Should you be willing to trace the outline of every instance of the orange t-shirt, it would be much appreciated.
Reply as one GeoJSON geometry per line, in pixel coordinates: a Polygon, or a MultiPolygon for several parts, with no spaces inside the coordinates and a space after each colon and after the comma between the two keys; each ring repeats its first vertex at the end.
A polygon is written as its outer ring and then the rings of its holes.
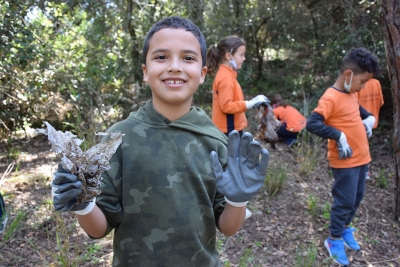
{"type": "Polygon", "coordinates": [[[237,72],[225,65],[221,64],[216,74],[213,84],[212,120],[214,123],[222,132],[227,133],[233,130],[237,130],[240,131],[247,127],[248,123],[244,112],[247,110],[246,104],[244,98],[243,92],[237,80],[237,72]]]}
{"type": "Polygon", "coordinates": [[[305,127],[306,123],[306,119],[298,110],[293,107],[289,105],[285,106],[287,107],[279,106],[275,108],[274,108],[273,112],[275,116],[277,119],[286,123],[286,129],[291,132],[299,132],[305,127]]]}
{"type": "Polygon", "coordinates": [[[349,94],[332,88],[328,88],[319,100],[318,105],[313,111],[323,116],[325,120],[324,123],[342,132],[346,135],[347,141],[353,152],[352,158],[339,160],[339,154],[336,140],[328,139],[328,159],[331,167],[338,168],[348,168],[360,166],[369,163],[371,159],[369,151],[369,147],[365,129],[360,116],[358,100],[356,94],[349,94]]]}
{"type": "Polygon", "coordinates": [[[378,124],[379,114],[380,109],[381,107],[384,103],[381,86],[379,81],[376,79],[372,78],[367,82],[362,90],[358,92],[358,96],[359,104],[369,112],[372,113],[376,120],[374,125],[373,128],[376,128],[378,124]]]}

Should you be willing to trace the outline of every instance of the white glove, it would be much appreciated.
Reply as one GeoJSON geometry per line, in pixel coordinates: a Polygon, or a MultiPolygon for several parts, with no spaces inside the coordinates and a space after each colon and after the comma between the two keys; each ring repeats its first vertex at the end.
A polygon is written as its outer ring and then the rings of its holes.
{"type": "Polygon", "coordinates": [[[263,103],[270,103],[270,101],[266,96],[262,95],[259,95],[253,98],[253,99],[249,101],[246,101],[245,100],[247,109],[254,108],[258,108],[259,105],[263,103]]]}
{"type": "Polygon", "coordinates": [[[342,131],[339,140],[337,140],[337,142],[339,153],[339,159],[344,159],[351,158],[353,152],[350,146],[348,145],[346,136],[342,131]]]}
{"type": "Polygon", "coordinates": [[[365,119],[362,121],[366,130],[367,137],[370,138],[372,135],[372,128],[374,125],[376,120],[374,116],[371,115],[369,116],[365,119]]]}

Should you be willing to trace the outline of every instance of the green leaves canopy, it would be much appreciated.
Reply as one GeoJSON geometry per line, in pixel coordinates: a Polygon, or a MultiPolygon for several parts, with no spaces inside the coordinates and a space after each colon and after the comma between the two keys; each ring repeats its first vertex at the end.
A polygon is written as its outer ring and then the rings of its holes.
{"type": "MultiPolygon", "coordinates": [[[[350,47],[363,46],[375,52],[385,66],[385,55],[379,21],[379,7],[375,1],[350,2],[342,0],[293,0],[289,1],[233,0],[128,1],[92,0],[57,1],[24,1],[18,0],[10,1],[0,0],[0,62],[0,136],[29,127],[41,127],[44,119],[59,128],[67,128],[83,136],[88,131],[102,131],[116,120],[120,120],[150,97],[150,91],[142,82],[142,60],[141,50],[146,33],[153,23],[166,16],[177,15],[191,19],[202,29],[209,45],[216,43],[226,35],[236,34],[245,39],[247,45],[246,62],[239,75],[239,80],[246,95],[250,97],[260,93],[267,94],[278,91],[294,104],[307,97],[313,104],[337,76],[338,62],[350,47]]],[[[195,96],[195,104],[207,107],[211,102],[210,88],[213,78],[209,77],[195,96]]]]}

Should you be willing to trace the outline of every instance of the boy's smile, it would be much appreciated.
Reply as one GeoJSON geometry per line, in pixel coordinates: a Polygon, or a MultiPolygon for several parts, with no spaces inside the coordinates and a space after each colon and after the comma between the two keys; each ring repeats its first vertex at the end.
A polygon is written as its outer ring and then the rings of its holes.
{"type": "Polygon", "coordinates": [[[166,117],[173,120],[182,116],[189,111],[192,101],[192,97],[199,85],[203,83],[206,75],[207,68],[202,66],[202,58],[200,44],[196,37],[192,33],[182,29],[165,28],[155,33],[149,43],[149,49],[146,58],[147,64],[142,66],[144,77],[144,81],[148,83],[152,91],[153,104],[157,111],[167,116],[166,117]],[[170,114],[172,105],[174,108],[174,114],[170,114]],[[172,118],[169,115],[176,118],[172,118]]]}

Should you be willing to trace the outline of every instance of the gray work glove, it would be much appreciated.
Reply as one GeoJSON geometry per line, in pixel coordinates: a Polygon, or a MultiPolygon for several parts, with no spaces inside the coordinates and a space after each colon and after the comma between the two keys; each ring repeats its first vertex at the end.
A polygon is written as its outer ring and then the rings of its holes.
{"type": "Polygon", "coordinates": [[[245,132],[241,138],[237,130],[230,132],[228,143],[228,152],[227,167],[224,173],[220,163],[219,162],[217,153],[213,150],[210,155],[211,164],[211,168],[216,178],[217,186],[218,190],[225,195],[227,202],[236,206],[242,206],[246,205],[248,201],[255,197],[259,190],[263,186],[269,159],[269,152],[261,147],[260,143],[254,141],[251,133],[245,132]],[[235,205],[235,203],[245,203],[242,205],[235,205]],[[261,160],[259,158],[261,152],[261,160]]]}
{"type": "Polygon", "coordinates": [[[342,132],[341,133],[339,140],[337,140],[337,142],[339,153],[339,159],[344,159],[351,158],[353,152],[347,141],[346,135],[342,132]]]}
{"type": "Polygon", "coordinates": [[[367,138],[370,138],[372,135],[372,129],[374,125],[376,120],[375,117],[370,115],[366,119],[362,120],[363,123],[366,130],[367,138]]]}
{"type": "Polygon", "coordinates": [[[270,101],[266,96],[262,95],[259,95],[253,98],[253,99],[249,101],[246,101],[245,100],[247,109],[253,108],[257,108],[262,104],[270,103],[270,101]]]}
{"type": "Polygon", "coordinates": [[[61,163],[60,163],[57,170],[54,174],[54,176],[52,184],[53,204],[56,211],[74,211],[80,215],[86,215],[93,210],[95,202],[95,198],[91,201],[79,204],[76,205],[77,197],[81,192],[82,182],[78,180],[78,177],[63,168],[61,163]]]}

